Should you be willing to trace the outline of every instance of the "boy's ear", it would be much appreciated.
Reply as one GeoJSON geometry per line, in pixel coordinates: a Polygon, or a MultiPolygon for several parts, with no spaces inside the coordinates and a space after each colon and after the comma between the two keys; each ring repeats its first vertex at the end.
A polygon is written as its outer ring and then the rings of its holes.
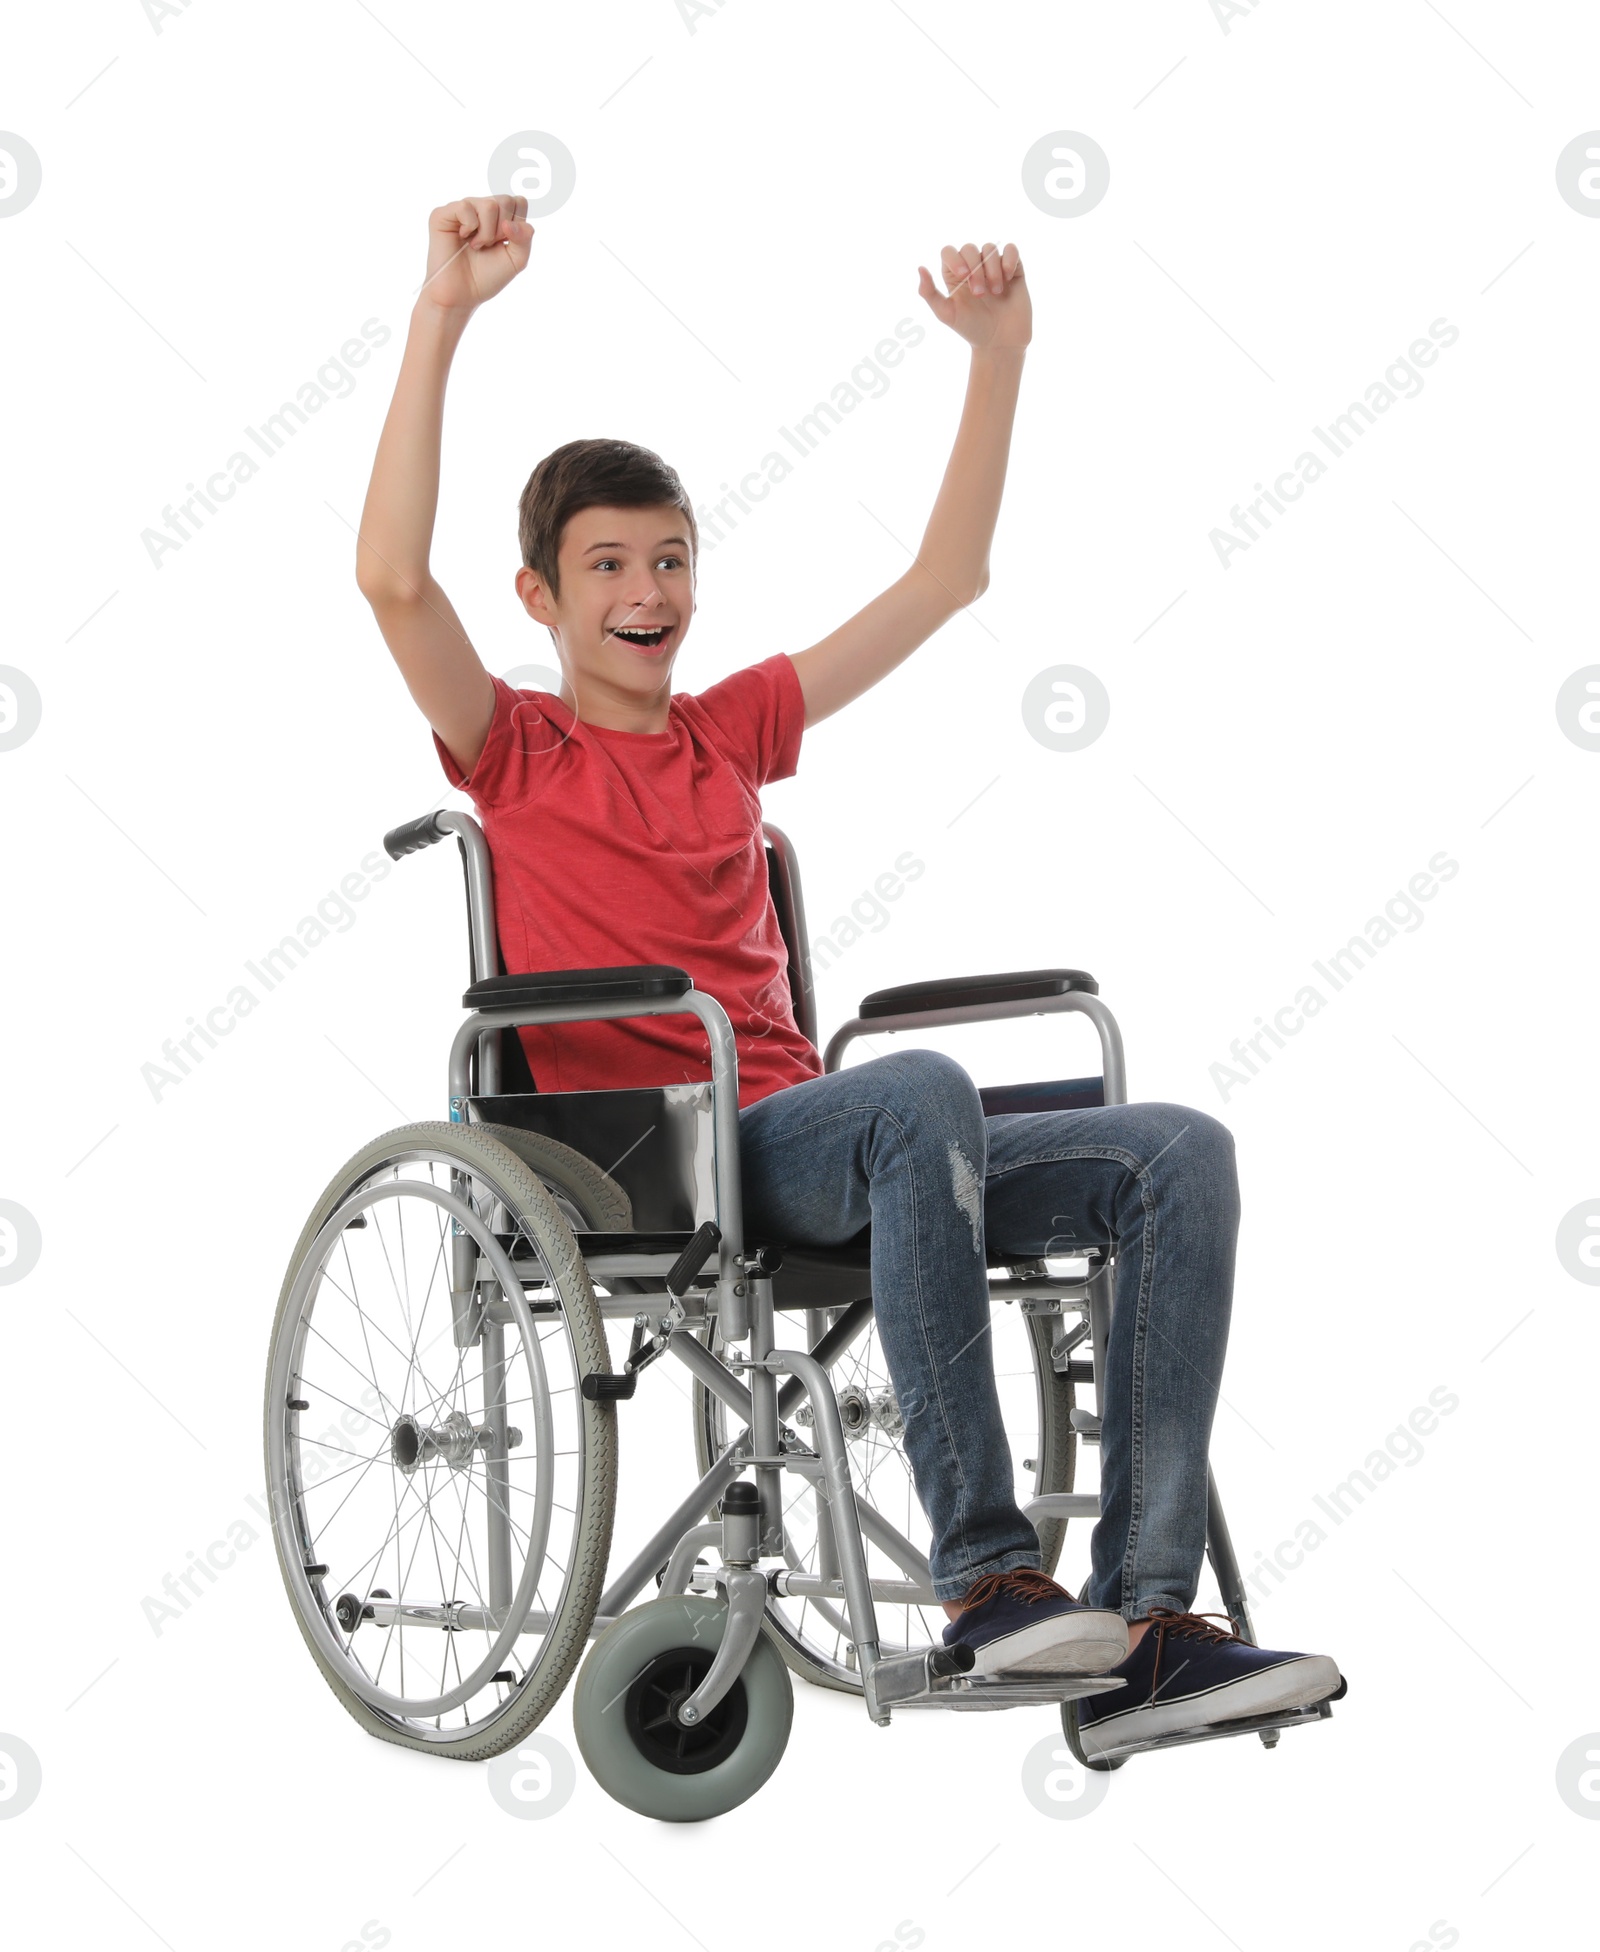
{"type": "Polygon", "coordinates": [[[554,630],[554,615],[549,603],[548,593],[542,579],[531,569],[524,567],[517,572],[514,585],[525,609],[531,617],[554,630]]]}

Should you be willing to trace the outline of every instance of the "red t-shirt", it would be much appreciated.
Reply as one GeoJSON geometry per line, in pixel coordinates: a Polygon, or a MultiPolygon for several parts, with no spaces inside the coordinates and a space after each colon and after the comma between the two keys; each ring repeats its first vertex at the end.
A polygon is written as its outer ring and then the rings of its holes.
{"type": "MultiPolygon", "coordinates": [[[[823,1070],[819,1054],[795,1023],[784,946],[768,885],[758,788],[796,773],[805,703],[793,662],[781,652],[696,694],[671,697],[666,732],[635,733],[585,724],[554,694],[514,689],[494,677],[495,709],[485,746],[469,778],[434,734],[445,776],[474,800],[493,859],[496,919],[503,960],[511,973],[650,963],[680,966],[727,1011],[736,1037],[741,1107],[823,1070]]],[[[534,1078],[541,1090],[567,1091],[706,1081],[711,1076],[708,1044],[697,1018],[684,1014],[519,1028],[534,1078]]]]}

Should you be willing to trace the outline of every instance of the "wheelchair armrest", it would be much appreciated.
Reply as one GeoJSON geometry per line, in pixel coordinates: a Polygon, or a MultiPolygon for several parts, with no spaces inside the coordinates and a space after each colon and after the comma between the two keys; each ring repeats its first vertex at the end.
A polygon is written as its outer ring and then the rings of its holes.
{"type": "Polygon", "coordinates": [[[642,1001],[685,994],[694,987],[691,976],[679,967],[644,965],[499,975],[473,983],[463,995],[463,1008],[473,1010],[642,1001]]]}
{"type": "Polygon", "coordinates": [[[868,994],[859,1005],[858,1016],[865,1020],[930,1011],[1024,1001],[1076,992],[1098,995],[1098,984],[1089,973],[1068,968],[940,979],[891,987],[868,994]]]}

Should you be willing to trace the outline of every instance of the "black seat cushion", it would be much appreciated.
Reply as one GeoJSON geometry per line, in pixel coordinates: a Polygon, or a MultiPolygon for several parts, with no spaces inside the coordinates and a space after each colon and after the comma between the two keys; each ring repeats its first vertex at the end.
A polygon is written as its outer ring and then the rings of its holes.
{"type": "MultiPolygon", "coordinates": [[[[781,1246],[782,1262],[772,1276],[774,1306],[786,1310],[817,1307],[838,1307],[870,1296],[870,1231],[870,1226],[839,1246],[781,1246]]],[[[692,1236],[686,1232],[614,1233],[580,1231],[575,1236],[583,1255],[680,1252],[692,1236]]],[[[761,1244],[762,1236],[752,1241],[752,1247],[761,1244]]]]}
{"type": "Polygon", "coordinates": [[[1069,969],[1050,969],[941,979],[896,986],[870,993],[860,1004],[858,1014],[863,1020],[994,1003],[1032,1000],[1076,992],[1098,994],[1098,983],[1085,971],[1069,969]]]}
{"type": "Polygon", "coordinates": [[[686,994],[692,987],[692,977],[683,969],[659,964],[498,975],[473,983],[464,994],[463,1007],[470,1010],[642,1000],[686,994]]]}
{"type": "Polygon", "coordinates": [[[774,1307],[781,1309],[835,1307],[870,1297],[870,1226],[839,1246],[783,1245],[782,1263],[772,1277],[774,1307]]]}

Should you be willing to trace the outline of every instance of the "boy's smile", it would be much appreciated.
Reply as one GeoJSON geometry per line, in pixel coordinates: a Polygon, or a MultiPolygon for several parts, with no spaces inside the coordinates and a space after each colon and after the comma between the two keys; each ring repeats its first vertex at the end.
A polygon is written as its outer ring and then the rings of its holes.
{"type": "Polygon", "coordinates": [[[649,626],[633,624],[612,626],[608,633],[629,648],[651,657],[659,656],[672,633],[672,625],[663,623],[649,626]]]}
{"type": "Polygon", "coordinates": [[[568,519],[558,547],[559,595],[553,598],[546,584],[530,569],[519,570],[516,586],[529,614],[552,630],[564,676],[563,699],[586,722],[617,730],[655,732],[667,729],[671,669],[695,607],[692,549],[681,509],[666,504],[646,507],[589,507],[568,519]]]}

